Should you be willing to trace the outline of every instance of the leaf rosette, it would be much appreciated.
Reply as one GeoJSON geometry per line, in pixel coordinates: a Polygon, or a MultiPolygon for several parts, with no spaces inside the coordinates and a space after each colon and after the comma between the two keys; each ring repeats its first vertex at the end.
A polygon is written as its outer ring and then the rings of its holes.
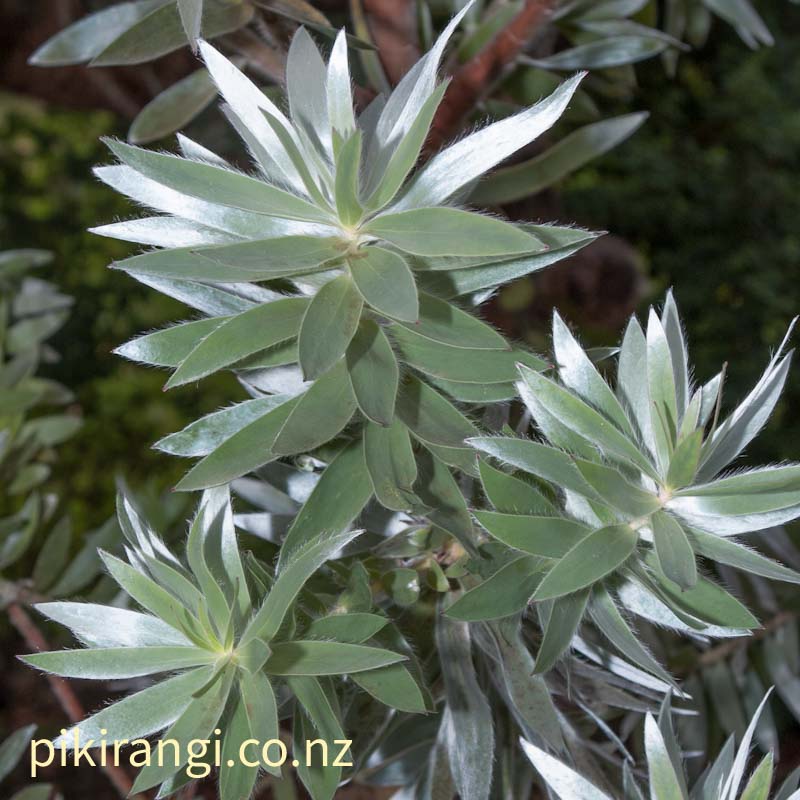
{"type": "MultiPolygon", "coordinates": [[[[368,612],[307,614],[297,602],[310,576],[360,534],[359,530],[318,534],[284,554],[274,575],[254,561],[242,560],[236,538],[228,487],[205,492],[189,534],[184,561],[174,556],[125,495],[119,497],[118,517],[126,539],[127,561],[102,552],[106,568],[119,586],[142,610],[73,602],[45,602],[36,607],[47,617],[68,627],[86,648],[31,654],[22,659],[40,670],[70,678],[107,680],[171,674],[79,722],[56,741],[71,749],[78,731],[80,742],[128,740],[134,749],[146,747],[145,737],[162,732],[161,739],[177,741],[179,758],[151,759],[140,771],[132,790],[140,792],[159,785],[159,796],[166,796],[199,775],[188,769],[190,741],[221,738],[220,795],[223,799],[250,796],[260,768],[280,776],[278,751],[264,755],[263,744],[280,738],[279,719],[296,707],[294,731],[305,731],[307,739],[322,738],[333,748],[335,739],[345,740],[335,695],[326,682],[344,674],[378,700],[410,712],[426,712],[426,698],[404,663],[408,656],[376,645],[373,638],[390,623],[385,616],[368,612]],[[242,741],[259,740],[259,764],[246,764],[239,756],[242,741]]],[[[342,776],[342,767],[303,762],[299,774],[315,797],[331,797],[342,776]]]]}
{"type": "Polygon", "coordinates": [[[546,375],[521,365],[518,389],[541,438],[536,440],[504,436],[473,438],[470,444],[506,467],[501,471],[485,461],[479,466],[485,493],[494,510],[476,510],[473,516],[491,536],[506,546],[500,568],[451,607],[448,613],[462,619],[485,619],[521,611],[533,600],[545,632],[537,660],[537,671],[549,669],[570,644],[586,614],[615,647],[636,664],[666,680],[668,676],[638,641],[622,613],[630,612],[652,622],[686,632],[735,637],[759,625],[742,603],[698,569],[698,560],[714,562],[780,581],[800,582],[799,574],[743,545],[736,536],[771,529],[800,517],[800,466],[792,463],[726,472],[768,420],[783,389],[791,361],[785,339],[751,393],[724,419],[719,418],[724,373],[699,386],[693,385],[683,331],[676,304],[669,293],[661,315],[651,310],[645,331],[634,317],[630,320],[617,355],[617,386],[612,388],[557,314],[553,320],[554,375],[546,375]],[[506,591],[496,598],[501,582],[506,591]]]}
{"type": "MultiPolygon", "coordinates": [[[[327,65],[306,29],[300,28],[291,43],[286,70],[287,115],[227,59],[206,42],[199,44],[203,59],[225,101],[225,113],[249,149],[257,171],[246,175],[188,138],[179,136],[182,155],[153,152],[116,141],[107,143],[121,164],[97,168],[99,179],[162,215],[106,225],[94,231],[158,248],[115,264],[137,279],[190,305],[205,317],[137,338],[117,350],[128,358],[174,370],[166,388],[194,382],[220,370],[234,370],[253,399],[209,416],[157,445],[170,453],[203,458],[178,487],[196,489],[219,485],[278,458],[313,451],[347,429],[387,440],[394,461],[402,460],[409,435],[447,465],[474,470],[474,460],[462,441],[472,426],[452,404],[508,400],[515,395],[516,361],[540,370],[544,362],[514,345],[459,305],[501,283],[549,265],[593,240],[595,235],[573,228],[516,223],[457,207],[481,176],[552,126],[566,108],[582,77],[576,74],[535,106],[467,135],[416,169],[433,117],[447,86],[436,77],[446,44],[463,16],[463,10],[387,99],[380,95],[356,116],[344,31],[334,42],[327,65]]],[[[378,495],[385,506],[406,508],[418,501],[402,483],[378,495]]]]}

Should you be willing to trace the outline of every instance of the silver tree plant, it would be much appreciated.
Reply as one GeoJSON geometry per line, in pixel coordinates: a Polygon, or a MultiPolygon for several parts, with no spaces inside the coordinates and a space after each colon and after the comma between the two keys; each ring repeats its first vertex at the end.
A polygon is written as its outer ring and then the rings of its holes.
{"type": "MultiPolygon", "coordinates": [[[[614,352],[585,350],[558,314],[553,316],[552,353],[547,359],[508,339],[479,317],[479,305],[496,287],[566,259],[598,236],[575,227],[513,222],[473,205],[482,178],[548,131],[579,96],[583,72],[567,78],[540,102],[473,130],[430,156],[424,147],[449,85],[439,75],[448,41],[478,7],[466,3],[391,93],[354,104],[349,41],[342,30],[324,57],[311,34],[329,29],[299,27],[287,52],[285,103],[265,92],[201,35],[191,2],[176,6],[252,162],[245,171],[181,133],[176,154],[108,140],[116,164],[96,168],[96,177],[146,209],[145,216],[103,225],[94,232],[143,245],[143,251],[112,266],[188,306],[191,319],[138,337],[117,350],[123,357],[171,371],[165,390],[232,371],[247,397],[157,442],[164,453],[196,460],[176,489],[202,492],[185,540],[176,551],[124,492],[117,503],[123,546],[101,558],[120,590],[113,605],[59,598],[37,604],[40,613],[70,629],[83,648],[31,654],[24,661],[58,677],[132,681],[138,690],[76,724],[84,739],[126,739],[142,750],[154,735],[182,744],[178,762],[141,768],[131,790],[172,797],[198,777],[187,743],[219,736],[221,757],[215,762],[220,800],[241,800],[270,787],[293,793],[293,778],[265,757],[247,765],[237,758],[243,741],[287,741],[304,789],[316,800],[329,800],[347,782],[396,787],[395,799],[530,797],[534,783],[561,799],[784,800],[796,796],[797,774],[772,793],[772,753],[749,772],[748,753],[769,706],[762,686],[737,754],[731,738],[690,791],[673,722],[693,712],[693,693],[672,669],[658,632],[670,628],[697,649],[759,629],[758,617],[718,579],[731,567],[750,577],[798,584],[800,574],[753,547],[754,539],[787,541],[781,526],[800,516],[800,465],[739,469],[735,462],[767,422],[779,399],[792,360],[785,340],[750,394],[729,413],[723,411],[724,372],[702,382],[693,377],[677,306],[671,292],[643,326],[633,317],[614,352]],[[338,765],[304,757],[307,740],[350,741],[350,759],[338,765]],[[628,747],[643,736],[647,764],[638,769],[628,747]]],[[[748,13],[748,4],[704,4],[728,19],[748,13]]],[[[73,748],[72,728],[56,742],[73,748]]]]}

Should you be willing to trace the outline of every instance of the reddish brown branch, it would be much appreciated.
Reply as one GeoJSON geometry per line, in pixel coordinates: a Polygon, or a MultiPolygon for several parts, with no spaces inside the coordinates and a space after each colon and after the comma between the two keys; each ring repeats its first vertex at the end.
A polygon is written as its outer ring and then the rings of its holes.
{"type": "Polygon", "coordinates": [[[412,0],[363,0],[363,5],[368,17],[369,27],[387,76],[392,85],[396,85],[421,56],[418,40],[415,4],[412,0]]]}
{"type": "MultiPolygon", "coordinates": [[[[44,636],[22,606],[16,603],[11,603],[6,609],[11,622],[22,637],[28,647],[38,652],[48,651],[50,648],[44,636]]],[[[46,678],[52,691],[71,723],[76,724],[82,721],[86,717],[85,712],[79,700],[68,683],[61,677],[47,673],[46,678]]],[[[128,797],[132,787],[132,781],[125,771],[118,765],[108,764],[102,768],[122,798],[128,797]]]]}
{"type": "Polygon", "coordinates": [[[706,668],[721,661],[726,660],[739,650],[750,647],[755,642],[759,641],[771,633],[797,619],[797,613],[790,611],[785,611],[778,614],[763,624],[761,628],[754,630],[751,635],[727,640],[722,643],[711,648],[700,655],[697,665],[701,669],[706,668]]]}
{"type": "Polygon", "coordinates": [[[456,70],[451,84],[434,120],[427,147],[433,153],[457,133],[469,113],[497,79],[547,21],[558,0],[527,0],[522,10],[493,40],[476,55],[456,70]]]}

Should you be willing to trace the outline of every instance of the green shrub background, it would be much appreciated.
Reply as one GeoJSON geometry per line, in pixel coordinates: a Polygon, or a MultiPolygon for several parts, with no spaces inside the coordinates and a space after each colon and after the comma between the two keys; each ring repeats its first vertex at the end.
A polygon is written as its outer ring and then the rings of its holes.
{"type": "MultiPolygon", "coordinates": [[[[726,382],[728,403],[743,395],[758,377],[769,349],[777,346],[800,302],[800,22],[776,5],[764,15],[779,39],[775,47],[748,53],[733,32],[718,24],[706,49],[681,61],[675,83],[668,82],[658,60],[643,66],[635,107],[651,110],[650,120],[630,141],[565,181],[560,190],[561,220],[610,231],[636,245],[649,276],[648,302],[672,285],[686,320],[698,377],[706,380],[726,357],[737,356],[726,382]]],[[[135,214],[129,203],[89,177],[92,165],[109,162],[100,135],[124,135],[125,123],[109,113],[60,110],[8,95],[0,97],[0,237],[4,248],[32,246],[54,250],[56,257],[46,276],[77,298],[72,318],[53,342],[64,358],[50,373],[73,389],[86,419],[81,433],[61,449],[55,477],[73,515],[76,529],[102,521],[112,510],[115,476],[124,474],[130,484],[168,486],[177,481],[186,464],[148,449],[151,442],[225,403],[236,390],[231,379],[211,379],[200,394],[192,385],[162,395],[166,374],[135,366],[112,354],[112,349],[138,333],[192,313],[106,266],[131,251],[128,245],[86,233],[89,226],[135,214]]],[[[777,461],[800,451],[800,372],[796,368],[773,421],[750,455],[756,461],[777,461]]],[[[615,342],[618,331],[608,331],[608,343],[615,342]]]]}

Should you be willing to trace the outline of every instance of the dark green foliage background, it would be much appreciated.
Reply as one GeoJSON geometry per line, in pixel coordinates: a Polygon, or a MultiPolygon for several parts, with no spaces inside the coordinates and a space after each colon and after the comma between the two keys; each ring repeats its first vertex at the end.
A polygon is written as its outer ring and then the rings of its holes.
{"type": "Polygon", "coordinates": [[[111,161],[99,137],[105,135],[125,136],[122,122],[109,113],[59,110],[7,95],[0,98],[0,240],[5,248],[37,246],[55,252],[55,260],[42,274],[76,299],[70,320],[51,342],[63,357],[60,363],[42,369],[72,389],[84,415],[84,426],[77,436],[60,448],[55,473],[58,492],[72,513],[74,528],[79,531],[106,519],[113,509],[116,476],[123,476],[132,486],[143,487],[154,482],[159,489],[174,484],[186,466],[149,448],[154,441],[236,397],[235,381],[216,378],[205,382],[202,394],[193,386],[161,394],[167,375],[129,363],[110,351],[142,331],[160,327],[169,321],[193,316],[185,307],[108,268],[108,263],[132,253],[131,245],[87,233],[88,227],[136,215],[136,209],[126,200],[92,178],[91,167],[111,161]]]}
{"type": "MultiPolygon", "coordinates": [[[[635,136],[605,158],[569,179],[561,196],[566,219],[610,231],[631,241],[643,255],[651,277],[651,297],[659,297],[672,285],[688,329],[697,378],[708,380],[725,361],[731,362],[725,387],[728,404],[745,394],[759,376],[769,352],[779,344],[791,319],[800,309],[800,16],[781,3],[759,6],[777,40],[776,46],[749,53],[731,30],[717,25],[707,48],[681,61],[676,81],[670,84],[656,62],[640,66],[642,92],[636,104],[651,111],[651,118],[635,136]]],[[[773,420],[748,454],[753,463],[796,458],[800,445],[800,374],[795,366],[773,420]]]]}
{"type": "MultiPolygon", "coordinates": [[[[633,106],[651,111],[651,119],[631,140],[567,180],[560,189],[561,222],[574,222],[625,237],[641,252],[650,277],[648,302],[672,285],[687,323],[698,378],[708,379],[725,359],[732,361],[726,392],[729,404],[746,392],[763,369],[770,349],[777,346],[800,300],[800,15],[784,13],[781,3],[762,9],[779,42],[774,48],[750,53],[726,26],[716,25],[707,48],[681,61],[675,82],[668,81],[658,60],[640,66],[641,86],[633,106]]],[[[4,247],[36,246],[53,250],[57,256],[47,276],[77,298],[73,317],[54,342],[64,357],[50,372],[74,390],[87,421],[81,433],[61,450],[57,476],[78,528],[103,520],[112,509],[115,474],[124,474],[133,485],[175,483],[186,464],[148,449],[151,442],[241,395],[231,378],[205,380],[203,393],[192,385],[161,395],[166,373],[151,371],[113,356],[111,349],[138,333],[190,315],[184,308],[105,266],[130,251],[129,245],[87,234],[86,227],[135,215],[132,205],[90,178],[90,166],[110,160],[97,137],[124,134],[124,125],[110,114],[62,111],[7,96],[0,98],[0,238],[4,247]]],[[[800,373],[795,370],[774,419],[750,454],[756,462],[795,457],[800,450],[800,373]]],[[[618,113],[633,110],[626,100],[618,113]]]]}

